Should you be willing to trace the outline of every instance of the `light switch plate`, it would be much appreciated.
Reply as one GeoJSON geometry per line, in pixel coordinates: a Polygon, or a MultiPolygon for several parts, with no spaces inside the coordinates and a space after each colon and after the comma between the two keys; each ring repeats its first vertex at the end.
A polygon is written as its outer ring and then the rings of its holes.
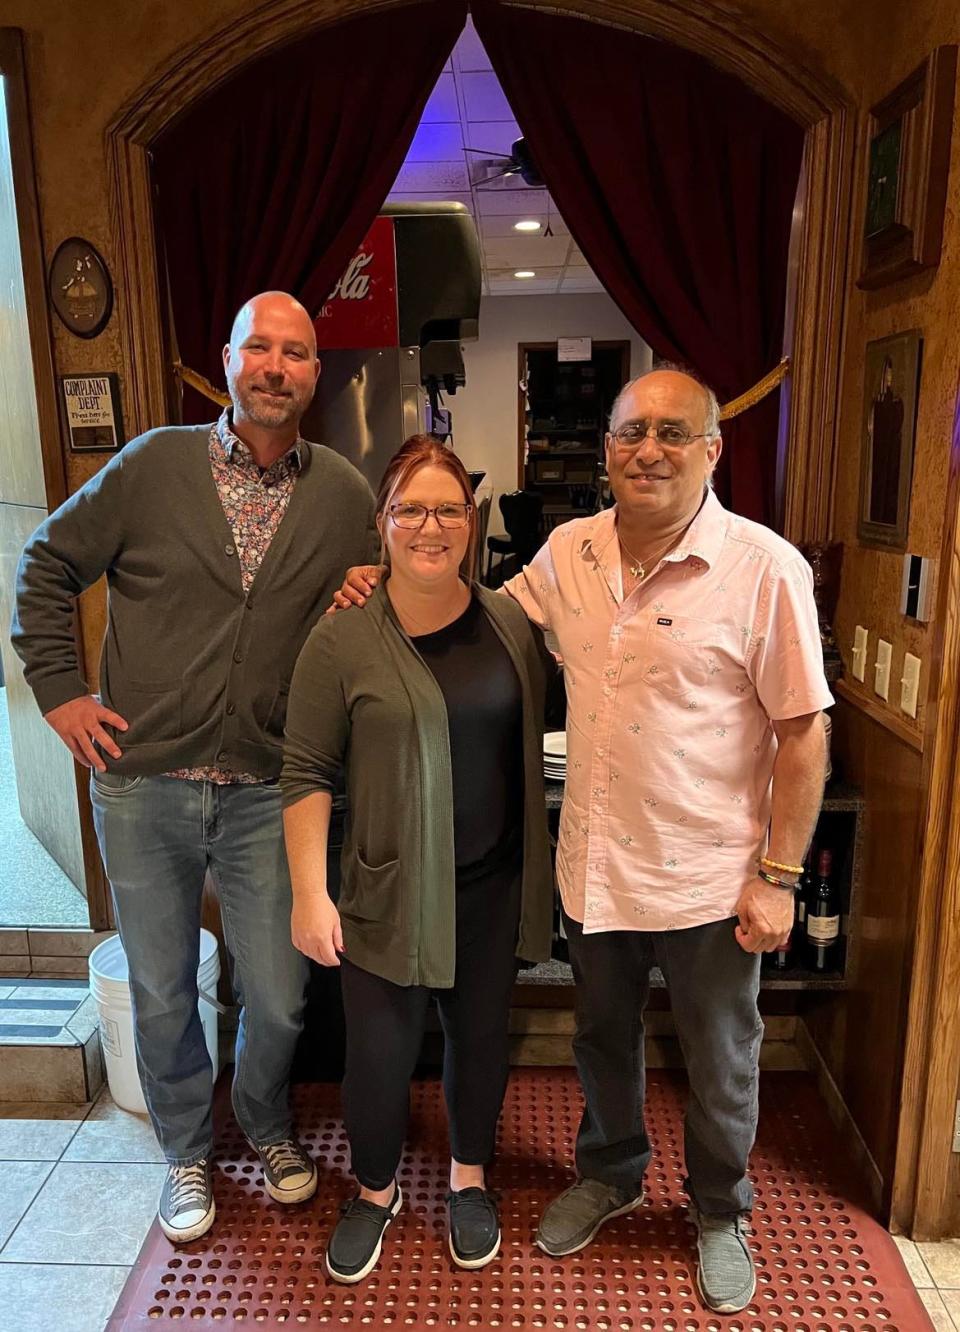
{"type": "Polygon", "coordinates": [[[877,646],[877,657],[875,665],[875,681],[874,688],[877,695],[885,700],[889,700],[889,690],[892,654],[892,645],[887,641],[879,638],[877,646]]]}
{"type": "Polygon", "coordinates": [[[921,663],[920,659],[907,652],[904,657],[901,685],[900,704],[901,710],[908,715],[915,718],[917,713],[921,663]]]}
{"type": "Polygon", "coordinates": [[[868,630],[858,624],[855,629],[855,634],[852,652],[852,673],[854,678],[862,682],[865,678],[868,643],[868,630]]]}

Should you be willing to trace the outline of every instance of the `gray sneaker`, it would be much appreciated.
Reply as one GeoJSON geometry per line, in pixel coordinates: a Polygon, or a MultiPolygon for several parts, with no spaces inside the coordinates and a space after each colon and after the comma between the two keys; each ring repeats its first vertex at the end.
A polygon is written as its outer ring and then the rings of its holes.
{"type": "Polygon", "coordinates": [[[643,1199],[642,1185],[634,1189],[624,1190],[595,1179],[580,1179],[551,1203],[542,1216],[536,1238],[537,1245],[551,1256],[559,1257],[578,1251],[591,1242],[599,1229],[607,1220],[628,1213],[640,1205],[643,1199]]]}
{"type": "Polygon", "coordinates": [[[698,1285],[704,1304],[715,1313],[728,1314],[740,1312],[749,1304],[754,1294],[756,1283],[754,1263],[743,1234],[745,1219],[741,1216],[711,1216],[702,1214],[695,1208],[691,1208],[690,1217],[698,1229],[698,1285]]]}
{"type": "Polygon", "coordinates": [[[213,1224],[216,1212],[210,1159],[203,1159],[189,1166],[169,1166],[162,1189],[158,1214],[159,1223],[164,1234],[172,1243],[185,1243],[203,1236],[213,1224]]]}
{"type": "Polygon", "coordinates": [[[288,1205],[305,1201],[313,1196],[317,1187],[318,1175],[315,1163],[296,1138],[292,1137],[276,1143],[260,1146],[250,1143],[259,1156],[263,1167],[264,1185],[269,1196],[278,1202],[288,1205]]]}

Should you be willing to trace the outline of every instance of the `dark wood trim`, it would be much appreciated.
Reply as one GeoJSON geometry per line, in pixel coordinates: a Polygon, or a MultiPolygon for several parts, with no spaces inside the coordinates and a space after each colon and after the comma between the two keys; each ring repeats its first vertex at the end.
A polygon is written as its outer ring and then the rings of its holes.
{"type": "Polygon", "coordinates": [[[924,751],[924,736],[894,715],[881,701],[875,700],[847,679],[840,679],[833,685],[836,695],[867,716],[874,722],[893,734],[904,744],[920,753],[924,751]]]}
{"type": "Polygon", "coordinates": [[[36,399],[47,507],[52,510],[63,502],[67,493],[63,443],[58,405],[47,292],[46,262],[43,247],[37,191],[22,32],[14,28],[0,28],[0,75],[5,79],[5,95],[21,252],[21,258],[36,395],[36,399]]]}
{"type": "MultiPolygon", "coordinates": [[[[19,234],[26,309],[33,370],[46,503],[51,512],[66,500],[67,486],[54,360],[47,288],[46,266],[37,192],[23,38],[20,29],[0,27],[0,73],[5,81],[5,96],[19,234]]],[[[97,848],[88,793],[88,770],[75,764],[78,805],[88,908],[92,929],[110,928],[109,890],[97,848]]],[[[79,620],[74,621],[77,653],[82,657],[79,620]]]]}
{"type": "Polygon", "coordinates": [[[891,1221],[893,1227],[922,1240],[936,1240],[953,1233],[959,1221],[956,1198],[960,1192],[960,1159],[951,1150],[956,1100],[960,1092],[960,907],[960,802],[956,798],[956,775],[960,754],[960,393],[958,389],[949,473],[945,524],[940,559],[941,574],[931,664],[931,678],[938,681],[937,706],[929,708],[923,781],[926,814],[901,1103],[891,1221]]]}

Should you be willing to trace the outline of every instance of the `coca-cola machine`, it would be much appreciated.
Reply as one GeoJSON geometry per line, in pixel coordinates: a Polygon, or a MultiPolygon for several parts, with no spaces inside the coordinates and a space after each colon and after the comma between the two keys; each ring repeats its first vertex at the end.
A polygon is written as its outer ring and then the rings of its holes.
{"type": "Polygon", "coordinates": [[[315,319],[321,371],[317,392],[301,428],[305,437],[326,444],[351,460],[376,490],[388,460],[408,435],[431,430],[445,436],[447,422],[438,402],[465,383],[461,341],[477,338],[481,279],[479,248],[473,217],[460,203],[386,204],[315,319]]]}

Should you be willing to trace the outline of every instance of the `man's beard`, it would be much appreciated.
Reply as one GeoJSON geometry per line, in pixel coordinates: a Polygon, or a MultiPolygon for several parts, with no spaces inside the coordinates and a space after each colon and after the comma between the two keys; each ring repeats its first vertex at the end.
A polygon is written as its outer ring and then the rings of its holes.
{"type": "Polygon", "coordinates": [[[276,429],[299,421],[309,403],[309,397],[297,394],[295,390],[287,390],[285,396],[273,398],[251,388],[241,389],[235,382],[228,385],[233,399],[245,419],[258,426],[268,429],[276,429]]]}

